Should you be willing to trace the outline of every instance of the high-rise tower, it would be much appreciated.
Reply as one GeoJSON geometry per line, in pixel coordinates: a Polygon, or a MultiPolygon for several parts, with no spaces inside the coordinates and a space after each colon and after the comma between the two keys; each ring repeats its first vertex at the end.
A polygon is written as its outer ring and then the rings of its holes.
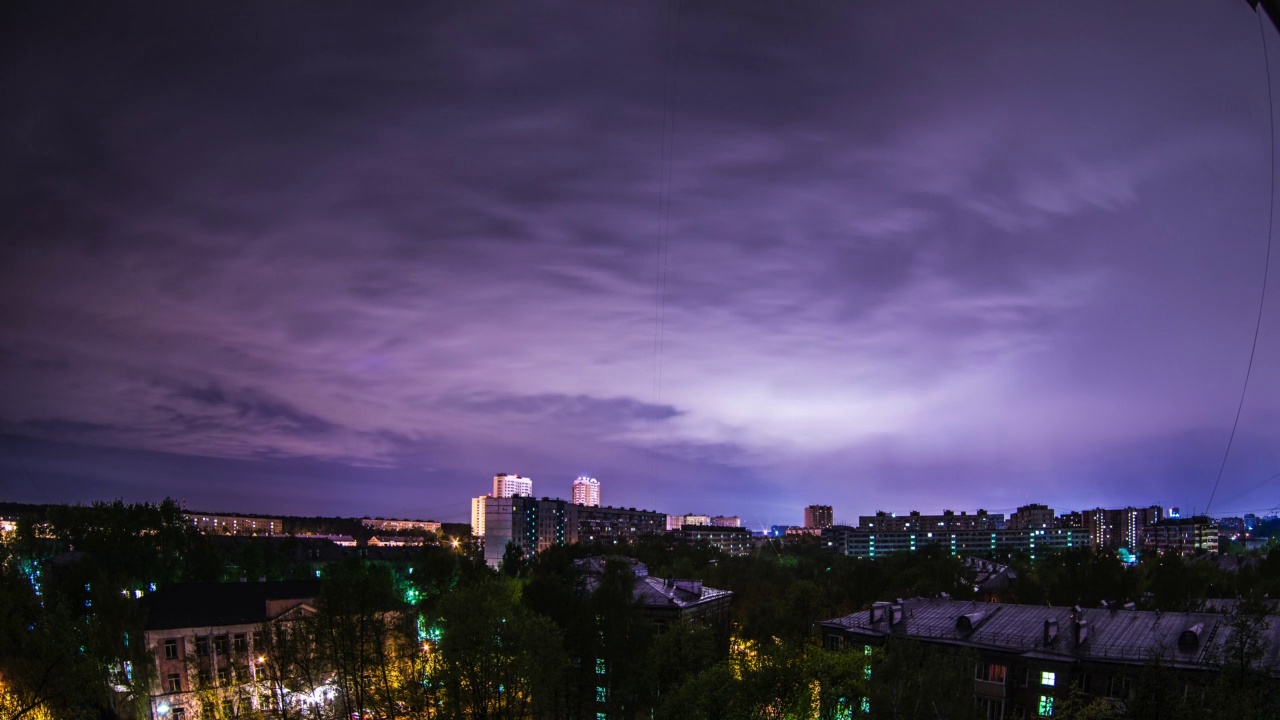
{"type": "Polygon", "coordinates": [[[600,506],[600,485],[598,480],[584,475],[579,477],[573,482],[572,489],[572,503],[579,505],[598,507],[600,506]]]}
{"type": "Polygon", "coordinates": [[[515,474],[503,473],[494,476],[494,487],[492,496],[496,498],[506,498],[514,496],[532,496],[532,480],[515,474]]]}

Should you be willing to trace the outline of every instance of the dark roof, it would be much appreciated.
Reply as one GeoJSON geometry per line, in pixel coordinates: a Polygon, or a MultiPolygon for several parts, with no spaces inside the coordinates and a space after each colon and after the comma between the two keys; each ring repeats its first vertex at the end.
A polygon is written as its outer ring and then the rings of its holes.
{"type": "Polygon", "coordinates": [[[147,630],[210,627],[261,623],[267,621],[267,603],[271,600],[313,601],[320,591],[321,582],[317,580],[302,581],[176,584],[164,587],[146,596],[143,601],[148,613],[147,630]]]}
{"type": "MultiPolygon", "coordinates": [[[[1223,614],[1200,612],[1166,612],[1113,609],[1084,609],[1082,615],[1088,624],[1088,639],[1078,646],[1073,642],[1072,608],[919,598],[902,602],[904,619],[891,627],[887,619],[872,624],[868,610],[821,623],[825,627],[850,631],[865,636],[900,636],[936,643],[977,647],[1066,662],[1084,659],[1137,665],[1158,654],[1177,667],[1203,667],[1209,664],[1231,632],[1223,614]],[[1058,637],[1054,643],[1044,643],[1045,620],[1057,621],[1058,637]],[[1179,642],[1184,632],[1198,625],[1199,631],[1196,643],[1188,645],[1179,642]],[[968,631],[956,626],[961,615],[981,614],[968,631]]],[[[1268,650],[1261,664],[1274,669],[1280,666],[1280,619],[1273,616],[1263,641],[1268,650]]]]}

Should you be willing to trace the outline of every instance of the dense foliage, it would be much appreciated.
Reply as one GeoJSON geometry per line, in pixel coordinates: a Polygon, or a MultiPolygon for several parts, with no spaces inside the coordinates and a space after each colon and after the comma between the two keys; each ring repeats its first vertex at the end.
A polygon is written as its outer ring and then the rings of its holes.
{"type": "MultiPolygon", "coordinates": [[[[258,710],[225,701],[212,677],[198,688],[214,715],[309,720],[348,718],[658,718],[972,718],[972,657],[898,641],[882,648],[829,651],[816,642],[815,623],[865,608],[874,600],[919,596],[976,597],[972,575],[961,561],[934,547],[870,561],[824,554],[816,539],[764,546],[747,558],[656,536],[627,545],[556,547],[530,560],[512,554],[499,573],[484,566],[471,542],[436,541],[373,558],[354,551],[336,559],[318,559],[294,539],[252,540],[199,536],[171,501],[155,505],[98,504],[92,507],[54,507],[21,523],[17,534],[0,546],[0,720],[148,716],[147,693],[155,677],[154,663],[141,641],[145,618],[139,598],[171,582],[324,578],[314,614],[263,627],[258,710]],[[632,599],[632,572],[622,556],[645,562],[653,576],[695,578],[735,593],[727,636],[714,627],[682,622],[660,631],[632,599]],[[613,557],[589,592],[573,561],[588,556],[613,557]],[[317,698],[303,707],[297,697],[317,698]]],[[[999,601],[1095,606],[1109,600],[1165,610],[1199,609],[1207,597],[1280,597],[1280,551],[1233,558],[1152,557],[1126,568],[1114,554],[1085,549],[1037,559],[1008,558],[1017,578],[997,593],[999,601]]],[[[1276,682],[1257,673],[1265,615],[1247,601],[1230,619],[1243,641],[1225,647],[1217,679],[1186,698],[1167,694],[1172,670],[1153,661],[1136,680],[1130,703],[1103,703],[1086,696],[1065,697],[1056,716],[1088,718],[1201,716],[1204,706],[1228,708],[1234,718],[1262,717],[1254,709],[1275,706],[1276,682]]]]}

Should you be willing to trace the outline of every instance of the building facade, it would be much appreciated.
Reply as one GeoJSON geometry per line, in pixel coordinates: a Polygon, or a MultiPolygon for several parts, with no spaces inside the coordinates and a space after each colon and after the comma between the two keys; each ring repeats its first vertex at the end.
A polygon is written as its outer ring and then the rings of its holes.
{"type": "Polygon", "coordinates": [[[433,521],[408,520],[373,518],[362,518],[362,526],[381,532],[418,532],[435,533],[440,531],[442,523],[433,521]]]}
{"type": "Polygon", "coordinates": [[[984,530],[926,531],[922,532],[902,531],[875,532],[841,526],[822,530],[822,546],[825,551],[854,557],[873,558],[896,552],[913,552],[928,546],[941,546],[954,556],[1002,556],[1016,552],[1026,553],[1033,560],[1040,555],[1089,545],[1090,535],[1082,529],[1056,528],[1041,530],[984,530]]]}
{"type": "Polygon", "coordinates": [[[1153,524],[1147,527],[1143,546],[1146,551],[1162,554],[1171,553],[1186,556],[1191,556],[1203,553],[1217,553],[1219,548],[1219,529],[1208,516],[1196,516],[1187,518],[1167,519],[1153,524]]]}
{"type": "Polygon", "coordinates": [[[1009,518],[1005,524],[1005,528],[1014,530],[1033,529],[1045,529],[1057,527],[1056,517],[1053,509],[1043,504],[1029,504],[1018,508],[1009,518]]]}
{"type": "Polygon", "coordinates": [[[164,587],[144,599],[149,614],[144,639],[156,662],[156,678],[150,694],[152,717],[168,720],[209,720],[219,717],[249,716],[266,711],[299,710],[289,704],[296,702],[300,688],[277,688],[278,692],[258,692],[255,688],[272,687],[267,678],[272,670],[267,633],[294,620],[315,614],[314,600],[320,589],[319,581],[200,584],[183,584],[164,587]]]}
{"type": "Polygon", "coordinates": [[[654,511],[625,508],[583,506],[561,499],[513,496],[505,498],[484,497],[485,561],[493,567],[499,565],[509,543],[514,543],[526,557],[555,545],[624,540],[649,534],[661,534],[665,529],[666,515],[654,511]]]}
{"type": "Polygon", "coordinates": [[[579,505],[595,507],[600,507],[600,482],[595,478],[584,476],[580,476],[574,480],[572,487],[572,503],[579,505]]]}
{"type": "Polygon", "coordinates": [[[832,506],[826,505],[810,505],[805,508],[804,513],[804,527],[809,528],[822,528],[834,526],[834,516],[832,506]]]}
{"type": "Polygon", "coordinates": [[[188,512],[182,514],[196,526],[199,531],[204,534],[229,535],[277,535],[283,533],[283,520],[279,518],[233,515],[218,515],[188,512]]]}
{"type": "Polygon", "coordinates": [[[532,496],[532,480],[515,474],[503,473],[494,476],[492,497],[503,498],[515,496],[532,496]]]}
{"type": "Polygon", "coordinates": [[[486,501],[492,495],[483,495],[471,499],[471,530],[473,537],[482,538],[485,536],[486,501]]]}
{"type": "Polygon", "coordinates": [[[1005,529],[1005,518],[1003,514],[992,514],[980,509],[972,515],[962,510],[958,515],[954,511],[946,510],[940,515],[923,515],[916,510],[901,516],[881,511],[872,516],[859,516],[858,530],[881,532],[943,532],[977,530],[986,531],[1005,529]]]}
{"type": "Polygon", "coordinates": [[[1147,527],[1161,521],[1164,514],[1162,508],[1157,505],[1143,508],[1129,507],[1111,510],[1098,508],[1081,512],[1083,527],[1090,533],[1092,545],[1096,548],[1105,548],[1115,550],[1123,548],[1131,550],[1141,548],[1145,541],[1147,527]]]}
{"type": "Polygon", "coordinates": [[[734,556],[741,556],[750,554],[754,548],[754,539],[749,529],[744,528],[722,527],[695,525],[686,525],[679,532],[680,539],[690,543],[707,543],[726,554],[734,556]]]}

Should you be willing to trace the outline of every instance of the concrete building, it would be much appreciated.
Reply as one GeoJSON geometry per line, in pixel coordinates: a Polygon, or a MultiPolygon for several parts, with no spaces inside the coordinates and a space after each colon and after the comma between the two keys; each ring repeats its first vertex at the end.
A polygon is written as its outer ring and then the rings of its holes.
{"type": "Polygon", "coordinates": [[[1168,519],[1146,526],[1143,548],[1147,551],[1161,554],[1168,553],[1190,556],[1205,552],[1212,553],[1218,552],[1219,540],[1219,529],[1208,516],[1196,516],[1187,518],[1168,519]]]}
{"type": "Polygon", "coordinates": [[[484,497],[485,560],[494,568],[499,565],[509,542],[514,542],[527,557],[551,546],[587,542],[610,542],[664,532],[666,515],[658,512],[625,508],[581,506],[561,499],[513,496],[505,498],[484,497]]]}
{"type": "Polygon", "coordinates": [[[1033,529],[1045,529],[1057,527],[1056,517],[1053,509],[1043,504],[1029,504],[1018,508],[1009,518],[1005,524],[1005,528],[1014,530],[1033,529]]]}
{"type": "Polygon", "coordinates": [[[440,531],[442,523],[433,521],[388,519],[378,518],[362,518],[362,526],[381,532],[418,532],[435,533],[440,531]]]}
{"type": "Polygon", "coordinates": [[[498,498],[505,498],[515,496],[532,496],[532,480],[515,474],[502,473],[494,476],[493,491],[492,496],[498,498]]]}
{"type": "Polygon", "coordinates": [[[691,543],[707,543],[728,555],[741,556],[750,554],[754,547],[754,539],[749,529],[744,528],[722,527],[695,525],[687,525],[682,527],[678,534],[683,541],[691,543]]]}
{"type": "MultiPolygon", "coordinates": [[[[1094,610],[1032,605],[997,604],[943,599],[910,599],[893,603],[874,603],[871,609],[819,624],[825,647],[867,654],[893,638],[911,639],[946,653],[964,649],[977,655],[973,685],[974,698],[984,716],[992,719],[1053,716],[1064,700],[1073,693],[1122,703],[1129,700],[1139,674],[1157,658],[1178,681],[1167,690],[1179,699],[1197,684],[1209,681],[1217,671],[1216,661],[1230,634],[1226,616],[1216,613],[1154,612],[1119,609],[1094,610]]],[[[1280,669],[1280,617],[1273,617],[1263,642],[1266,652],[1261,664],[1272,672],[1280,669]]]]}
{"type": "Polygon", "coordinates": [[[1128,507],[1121,509],[1110,510],[1099,508],[1082,512],[1083,526],[1090,534],[1092,545],[1096,548],[1104,548],[1116,550],[1123,548],[1133,550],[1143,547],[1147,526],[1163,520],[1163,509],[1157,505],[1143,508],[1128,507]]]}
{"type": "Polygon", "coordinates": [[[473,537],[481,538],[485,537],[486,499],[493,497],[489,495],[483,495],[471,499],[471,529],[473,537]]]}
{"type": "Polygon", "coordinates": [[[185,512],[184,516],[195,525],[202,534],[231,535],[277,535],[283,533],[283,520],[279,518],[235,515],[221,515],[185,512]]]}
{"type": "Polygon", "coordinates": [[[712,526],[712,518],[707,515],[700,515],[691,514],[687,515],[667,515],[666,527],[668,531],[678,531],[683,527],[687,525],[708,526],[712,526]]]}
{"type": "Polygon", "coordinates": [[[820,528],[831,527],[834,523],[834,518],[832,506],[826,505],[808,505],[804,511],[804,527],[809,528],[820,528]]]}
{"type": "Polygon", "coordinates": [[[593,507],[600,507],[600,482],[595,478],[584,476],[580,476],[573,482],[572,489],[572,501],[574,504],[593,507]]]}
{"type": "Polygon", "coordinates": [[[737,516],[716,516],[711,518],[711,525],[715,527],[728,527],[737,528],[742,527],[741,519],[737,516]]]}
{"type": "Polygon", "coordinates": [[[982,530],[926,531],[922,532],[900,531],[875,532],[841,526],[822,530],[822,546],[825,551],[854,557],[873,558],[896,552],[914,552],[924,547],[934,545],[944,547],[953,556],[969,555],[982,557],[1006,555],[1015,552],[1024,552],[1033,560],[1040,554],[1087,546],[1089,542],[1089,534],[1082,529],[1054,528],[1043,530],[982,530]]]}
{"type": "Polygon", "coordinates": [[[943,532],[975,530],[987,531],[1004,529],[1005,525],[1004,514],[992,514],[980,509],[972,515],[962,510],[958,515],[953,511],[945,509],[941,515],[923,515],[917,511],[912,511],[906,515],[898,515],[881,511],[872,516],[859,516],[858,529],[866,531],[885,532],[943,532]]]}
{"type": "Polygon", "coordinates": [[[156,661],[155,683],[150,692],[151,717],[169,720],[211,720],[217,717],[249,716],[261,712],[300,709],[292,706],[301,696],[302,688],[279,688],[285,692],[259,692],[255,689],[266,686],[268,631],[298,618],[314,615],[319,581],[280,582],[191,584],[170,585],[146,596],[147,622],[144,638],[156,661]]]}

